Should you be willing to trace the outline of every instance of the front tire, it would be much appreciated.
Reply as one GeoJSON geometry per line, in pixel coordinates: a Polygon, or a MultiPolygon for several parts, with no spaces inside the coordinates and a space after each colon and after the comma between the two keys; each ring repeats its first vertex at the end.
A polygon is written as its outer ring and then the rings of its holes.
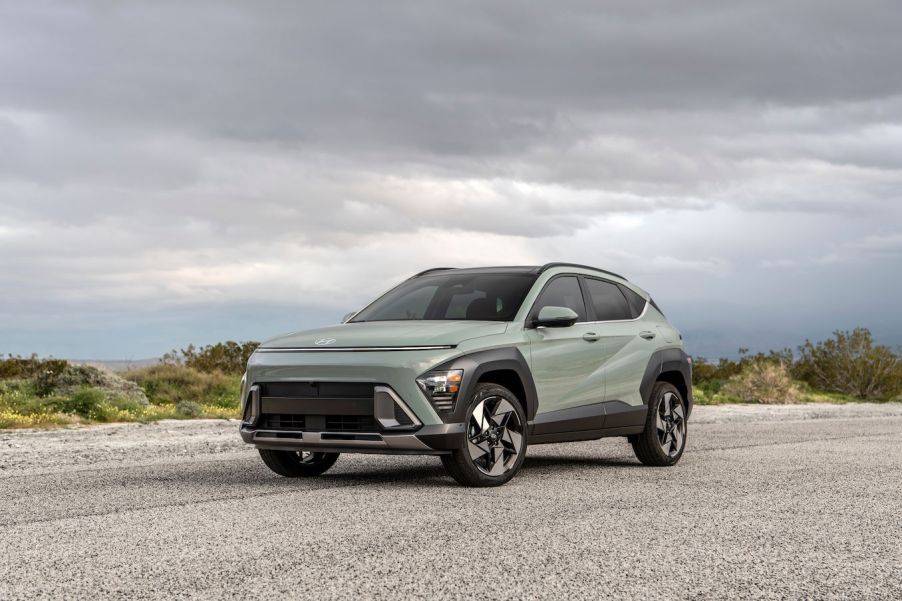
{"type": "Polygon", "coordinates": [[[290,451],[259,449],[259,453],[264,463],[275,473],[285,477],[309,477],[321,475],[333,466],[339,457],[339,453],[331,453],[300,451],[290,451]]]}
{"type": "Polygon", "coordinates": [[[651,466],[671,466],[677,463],[681,457],[685,448],[687,433],[686,404],[678,389],[668,382],[657,382],[653,389],[644,431],[630,439],[635,454],[641,463],[651,466]]]}
{"type": "Polygon", "coordinates": [[[527,450],[526,417],[520,402],[512,392],[501,386],[489,383],[478,384],[470,400],[466,416],[466,442],[464,448],[455,450],[449,455],[443,455],[441,459],[446,471],[459,483],[465,486],[478,487],[500,486],[509,481],[521,468],[527,450]]]}

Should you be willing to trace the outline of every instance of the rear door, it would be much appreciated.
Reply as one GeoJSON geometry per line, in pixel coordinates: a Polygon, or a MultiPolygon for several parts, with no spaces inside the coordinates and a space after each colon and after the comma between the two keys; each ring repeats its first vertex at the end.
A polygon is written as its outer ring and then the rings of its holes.
{"type": "Polygon", "coordinates": [[[602,402],[604,395],[603,367],[604,363],[603,347],[594,324],[587,323],[589,319],[584,293],[579,277],[575,275],[559,275],[549,280],[530,311],[527,322],[531,322],[544,306],[558,306],[572,308],[579,316],[576,325],[568,327],[544,327],[528,329],[527,333],[530,343],[531,366],[539,401],[538,414],[602,402]]]}
{"type": "Polygon", "coordinates": [[[600,336],[604,349],[605,363],[604,367],[605,401],[619,401],[634,406],[644,404],[640,392],[640,384],[652,355],[657,347],[655,340],[658,334],[655,325],[645,321],[645,299],[625,286],[604,279],[584,276],[583,281],[589,296],[594,329],[600,336]]]}

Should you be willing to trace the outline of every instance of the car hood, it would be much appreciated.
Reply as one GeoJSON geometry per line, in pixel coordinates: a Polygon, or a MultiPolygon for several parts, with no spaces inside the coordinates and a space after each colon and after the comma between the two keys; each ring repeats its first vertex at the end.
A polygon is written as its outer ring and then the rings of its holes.
{"type": "Polygon", "coordinates": [[[350,323],[298,332],[274,338],[263,343],[260,348],[311,348],[336,349],[346,347],[393,347],[447,345],[452,346],[473,338],[504,333],[507,327],[507,322],[462,320],[460,321],[387,321],[350,323]]]}

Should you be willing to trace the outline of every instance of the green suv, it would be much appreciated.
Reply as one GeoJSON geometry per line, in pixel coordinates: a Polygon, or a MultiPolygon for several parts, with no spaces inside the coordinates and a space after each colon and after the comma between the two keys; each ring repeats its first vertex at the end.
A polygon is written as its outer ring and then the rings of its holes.
{"type": "Polygon", "coordinates": [[[241,438],[256,447],[266,465],[280,475],[291,477],[320,475],[333,465],[341,452],[439,455],[448,473],[462,485],[489,486],[504,484],[521,468],[528,445],[589,440],[612,436],[626,436],[642,464],[672,466],[683,454],[692,404],[691,361],[682,348],[682,339],[647,293],[620,276],[604,270],[574,264],[554,263],[538,267],[436,268],[416,274],[336,326],[295,333],[266,341],[250,358],[242,388],[241,438]]]}

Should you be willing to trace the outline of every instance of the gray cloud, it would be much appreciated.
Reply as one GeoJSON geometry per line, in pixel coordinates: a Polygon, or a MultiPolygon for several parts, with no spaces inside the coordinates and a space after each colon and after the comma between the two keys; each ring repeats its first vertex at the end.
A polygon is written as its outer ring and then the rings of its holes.
{"type": "MultiPolygon", "coordinates": [[[[154,2],[11,3],[0,6],[0,282],[0,350],[75,354],[158,353],[160,322],[183,325],[185,342],[231,336],[267,307],[290,328],[341,314],[415,269],[437,264],[529,263],[566,258],[625,270],[669,304],[706,353],[729,352],[724,336],[711,334],[738,310],[754,318],[744,331],[761,339],[811,335],[864,320],[853,295],[835,293],[836,279],[850,277],[891,302],[902,300],[892,274],[902,266],[898,248],[902,217],[902,81],[896,63],[902,52],[902,11],[896,2],[720,2],[564,2],[549,6],[518,3],[352,3],[154,2]],[[800,304],[831,298],[790,325],[766,326],[780,309],[761,295],[800,304]],[[69,342],[55,346],[53,330],[69,342]],[[132,347],[119,340],[127,329],[132,347]],[[217,319],[196,319],[205,310],[217,319]]],[[[887,338],[902,342],[902,321],[875,322],[887,338]]]]}

